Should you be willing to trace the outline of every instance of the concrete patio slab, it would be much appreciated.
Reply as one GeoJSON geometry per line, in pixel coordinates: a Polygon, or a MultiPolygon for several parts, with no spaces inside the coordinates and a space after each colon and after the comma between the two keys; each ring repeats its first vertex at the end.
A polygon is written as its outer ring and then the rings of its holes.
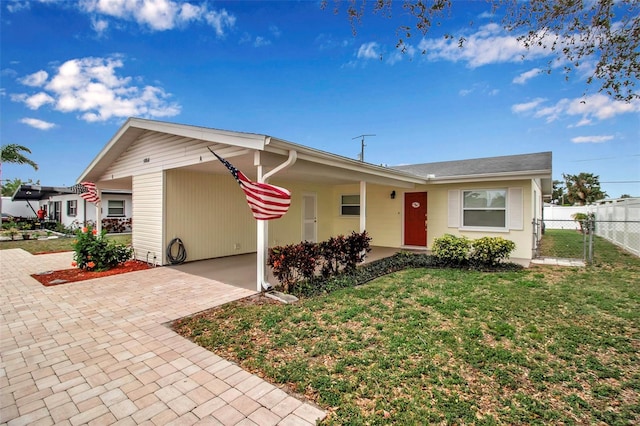
{"type": "Polygon", "coordinates": [[[0,423],[8,425],[45,424],[154,424],[158,425],[203,423],[228,425],[277,424],[312,425],[326,413],[314,405],[297,399],[226,360],[177,335],[165,323],[256,293],[172,268],[165,267],[46,288],[30,276],[36,272],[70,268],[72,252],[34,256],[20,249],[0,250],[0,423]]]}

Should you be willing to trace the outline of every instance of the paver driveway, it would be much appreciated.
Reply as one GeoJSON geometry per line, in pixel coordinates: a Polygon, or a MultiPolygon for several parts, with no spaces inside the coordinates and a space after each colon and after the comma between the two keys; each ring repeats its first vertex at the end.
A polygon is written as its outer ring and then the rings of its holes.
{"type": "Polygon", "coordinates": [[[169,321],[250,295],[255,292],[167,268],[158,268],[46,288],[31,277],[31,273],[69,268],[72,258],[71,252],[34,256],[20,249],[0,250],[0,422],[10,425],[33,424],[137,424],[308,425],[325,416],[323,411],[294,397],[174,333],[165,324],[169,321]]]}

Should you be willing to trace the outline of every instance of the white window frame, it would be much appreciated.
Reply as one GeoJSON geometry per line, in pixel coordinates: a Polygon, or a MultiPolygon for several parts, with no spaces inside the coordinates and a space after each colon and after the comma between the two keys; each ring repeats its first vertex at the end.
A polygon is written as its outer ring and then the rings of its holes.
{"type": "Polygon", "coordinates": [[[361,209],[360,194],[341,194],[340,199],[340,216],[347,217],[359,217],[361,209]],[[358,207],[358,213],[356,214],[349,213],[345,213],[344,208],[347,207],[358,207]],[[358,197],[358,203],[345,203],[344,197],[358,197]]]}
{"type": "Polygon", "coordinates": [[[66,207],[66,212],[68,217],[73,217],[77,216],[78,208],[78,200],[73,199],[71,200],[67,200],[66,207]]]}
{"type": "Polygon", "coordinates": [[[125,217],[126,215],[125,204],[125,200],[108,200],[107,203],[107,217],[125,217]],[[112,207],[111,204],[113,203],[120,203],[123,205],[120,207],[112,207]],[[122,210],[122,213],[112,213],[112,209],[115,209],[122,210]]]}
{"type": "Polygon", "coordinates": [[[481,189],[462,189],[460,192],[460,229],[463,230],[488,231],[499,232],[509,232],[509,188],[483,188],[481,189]],[[496,192],[501,190],[504,194],[504,207],[475,207],[477,208],[469,207],[465,207],[464,203],[465,201],[465,193],[476,192],[481,192],[484,191],[491,191],[496,192]],[[465,211],[504,211],[504,226],[502,227],[475,225],[465,225],[465,211]]]}

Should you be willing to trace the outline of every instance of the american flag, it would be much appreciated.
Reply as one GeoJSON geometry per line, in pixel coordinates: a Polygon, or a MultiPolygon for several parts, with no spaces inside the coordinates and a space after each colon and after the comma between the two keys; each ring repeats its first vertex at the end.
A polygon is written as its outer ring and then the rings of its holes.
{"type": "Polygon", "coordinates": [[[268,220],[280,218],[288,211],[291,200],[291,193],[286,189],[276,186],[264,183],[254,182],[247,178],[244,174],[223,158],[219,156],[213,151],[209,149],[226,167],[231,173],[238,183],[245,194],[247,201],[255,219],[260,220],[268,220]]]}
{"type": "Polygon", "coordinates": [[[73,186],[69,188],[72,192],[80,195],[84,199],[89,202],[93,203],[97,203],[101,200],[98,195],[95,183],[89,182],[83,182],[73,186]]]}

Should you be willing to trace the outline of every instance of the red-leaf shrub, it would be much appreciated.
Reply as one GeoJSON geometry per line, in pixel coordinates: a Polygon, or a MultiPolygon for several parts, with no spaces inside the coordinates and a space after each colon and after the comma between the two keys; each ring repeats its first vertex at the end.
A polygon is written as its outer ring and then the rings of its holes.
{"type": "Polygon", "coordinates": [[[343,271],[350,271],[355,270],[357,264],[362,262],[366,253],[370,251],[370,243],[371,239],[366,232],[360,233],[353,232],[347,237],[340,235],[318,244],[311,243],[307,241],[296,244],[272,247],[269,251],[267,263],[272,269],[274,275],[282,286],[285,292],[289,292],[295,284],[304,280],[311,281],[316,276],[317,268],[321,265],[320,272],[323,278],[334,276],[343,271]]]}

